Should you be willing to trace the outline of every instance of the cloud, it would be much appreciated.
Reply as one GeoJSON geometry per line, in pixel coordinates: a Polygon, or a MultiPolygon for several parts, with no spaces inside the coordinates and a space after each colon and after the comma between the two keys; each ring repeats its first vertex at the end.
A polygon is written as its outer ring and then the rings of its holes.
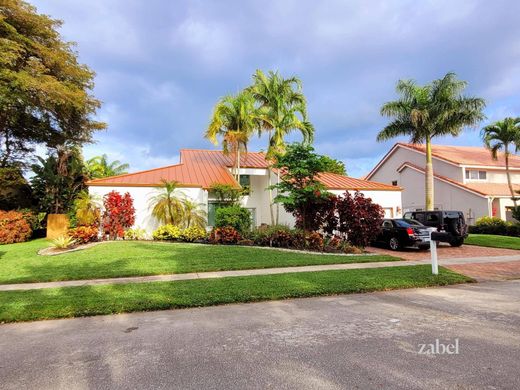
{"type": "MultiPolygon", "coordinates": [[[[413,78],[423,84],[452,70],[469,83],[468,94],[484,97],[488,102],[486,113],[490,121],[511,114],[520,115],[520,93],[520,25],[516,20],[520,10],[520,3],[512,0],[452,2],[447,0],[413,1],[352,1],[330,0],[324,4],[310,0],[217,1],[183,0],[173,2],[166,0],[93,0],[87,3],[81,0],[32,0],[40,11],[64,20],[63,34],[67,39],[77,41],[81,60],[97,72],[95,95],[105,103],[98,116],[109,123],[108,131],[97,134],[98,143],[88,147],[89,153],[108,153],[131,163],[133,169],[150,168],[151,164],[175,163],[180,147],[213,148],[202,136],[216,100],[223,95],[236,92],[248,84],[255,69],[277,69],[285,75],[298,75],[303,81],[310,117],[316,129],[316,149],[346,162],[349,173],[355,176],[365,174],[393,142],[377,143],[374,136],[388,121],[379,114],[380,104],[395,98],[395,82],[401,78],[413,78]]],[[[464,131],[460,138],[443,138],[436,142],[480,145],[478,131],[464,131]]],[[[265,148],[266,140],[253,139],[250,150],[265,148]]]]}

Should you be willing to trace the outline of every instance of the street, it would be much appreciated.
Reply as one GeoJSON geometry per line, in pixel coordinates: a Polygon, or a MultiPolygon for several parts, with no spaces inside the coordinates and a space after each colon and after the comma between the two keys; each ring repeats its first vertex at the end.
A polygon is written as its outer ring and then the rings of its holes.
{"type": "Polygon", "coordinates": [[[514,280],[425,289],[406,290],[203,308],[0,325],[0,388],[5,389],[37,388],[44,389],[124,388],[235,389],[253,388],[294,389],[474,389],[520,389],[520,280],[514,280]],[[429,345],[446,345],[456,343],[459,353],[425,353],[429,345]]]}

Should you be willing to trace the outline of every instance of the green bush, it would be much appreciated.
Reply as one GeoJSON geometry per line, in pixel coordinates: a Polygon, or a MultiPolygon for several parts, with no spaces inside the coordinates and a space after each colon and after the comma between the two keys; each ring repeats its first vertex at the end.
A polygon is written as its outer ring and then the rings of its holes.
{"type": "Polygon", "coordinates": [[[245,233],[251,230],[251,216],[250,212],[246,209],[242,207],[237,205],[232,205],[234,206],[225,207],[217,209],[215,217],[215,227],[232,227],[240,233],[245,233]]]}
{"type": "Polygon", "coordinates": [[[146,237],[146,232],[144,229],[140,228],[130,228],[124,232],[124,239],[127,240],[144,240],[146,237]]]}
{"type": "Polygon", "coordinates": [[[488,234],[493,235],[516,236],[516,237],[520,236],[520,223],[515,223],[507,222],[499,218],[495,217],[482,217],[477,220],[475,225],[470,227],[469,232],[475,234],[488,234]]]}
{"type": "Polygon", "coordinates": [[[187,242],[191,242],[203,240],[207,237],[207,233],[205,229],[195,226],[193,226],[182,230],[180,234],[180,239],[187,242]]]}
{"type": "Polygon", "coordinates": [[[154,240],[175,240],[180,238],[181,234],[181,229],[174,225],[168,224],[160,227],[154,231],[152,235],[154,240]]]}

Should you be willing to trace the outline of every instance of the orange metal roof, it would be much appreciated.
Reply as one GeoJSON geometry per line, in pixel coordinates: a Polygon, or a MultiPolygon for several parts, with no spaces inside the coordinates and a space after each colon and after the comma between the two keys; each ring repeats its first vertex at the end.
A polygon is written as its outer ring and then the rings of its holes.
{"type": "MultiPolygon", "coordinates": [[[[504,153],[499,153],[497,161],[493,159],[489,150],[484,147],[458,146],[432,145],[432,155],[441,159],[443,159],[458,165],[467,165],[484,166],[504,168],[505,164],[504,153]]],[[[425,154],[425,145],[419,144],[397,143],[400,145],[417,150],[425,154]]],[[[520,156],[512,154],[510,157],[510,167],[515,168],[520,168],[520,156]]]]}
{"type": "MultiPolygon", "coordinates": [[[[181,149],[180,164],[122,175],[92,180],[86,183],[90,186],[130,186],[153,187],[159,186],[162,180],[175,180],[179,182],[181,187],[198,187],[207,188],[216,183],[238,185],[228,169],[233,165],[232,157],[224,155],[222,151],[181,149]]],[[[352,190],[375,190],[398,191],[403,190],[399,187],[349,177],[330,173],[324,173],[319,176],[319,180],[329,189],[352,190]]],[[[249,152],[241,157],[241,168],[248,168],[267,169],[269,165],[264,153],[254,152],[249,152]]]]}

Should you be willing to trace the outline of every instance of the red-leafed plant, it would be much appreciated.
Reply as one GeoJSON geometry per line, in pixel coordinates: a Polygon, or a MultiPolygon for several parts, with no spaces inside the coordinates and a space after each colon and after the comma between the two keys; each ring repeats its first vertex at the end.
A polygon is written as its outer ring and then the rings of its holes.
{"type": "Polygon", "coordinates": [[[23,242],[27,241],[31,237],[32,231],[31,227],[24,214],[17,211],[0,211],[0,244],[7,244],[23,242]]]}
{"type": "Polygon", "coordinates": [[[224,227],[214,228],[211,232],[209,237],[209,241],[214,244],[237,244],[242,238],[239,232],[235,228],[228,226],[224,227]]]}
{"type": "Polygon", "coordinates": [[[383,209],[378,205],[372,202],[371,198],[365,198],[363,194],[356,192],[353,197],[350,193],[345,192],[345,194],[337,199],[336,206],[338,222],[336,230],[340,232],[352,245],[363,247],[367,246],[379,233],[384,215],[383,209]]]}
{"type": "Polygon", "coordinates": [[[103,225],[104,232],[109,235],[109,238],[113,240],[124,236],[124,231],[132,226],[135,221],[135,209],[133,206],[133,200],[131,196],[128,192],[123,195],[116,191],[112,191],[105,195],[103,201],[104,206],[103,225]]]}
{"type": "Polygon", "coordinates": [[[76,241],[74,242],[81,244],[85,244],[90,242],[94,242],[98,240],[98,235],[99,229],[95,226],[79,226],[75,228],[69,229],[68,235],[76,241]]]}

